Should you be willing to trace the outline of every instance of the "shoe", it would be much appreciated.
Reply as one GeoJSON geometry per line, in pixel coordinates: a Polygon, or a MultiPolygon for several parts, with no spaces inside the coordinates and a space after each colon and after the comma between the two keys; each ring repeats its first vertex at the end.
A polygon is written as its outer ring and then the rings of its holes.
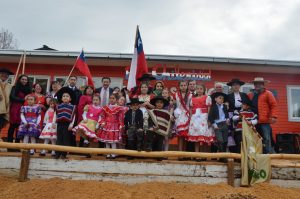
{"type": "Polygon", "coordinates": [[[30,150],[30,155],[34,155],[35,153],[35,151],[34,150],[30,150]]]}
{"type": "Polygon", "coordinates": [[[109,153],[107,156],[106,154],[106,159],[111,159],[111,155],[109,153]]]}
{"type": "Polygon", "coordinates": [[[52,151],[51,154],[52,157],[55,157],[56,154],[55,151],[52,151]]]}
{"type": "Polygon", "coordinates": [[[152,148],[146,148],[145,151],[147,152],[151,152],[152,150],[152,148]]]}

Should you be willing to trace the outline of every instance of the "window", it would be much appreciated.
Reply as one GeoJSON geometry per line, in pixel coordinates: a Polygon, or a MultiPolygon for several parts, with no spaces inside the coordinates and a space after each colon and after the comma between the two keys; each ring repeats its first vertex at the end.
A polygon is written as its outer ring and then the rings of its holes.
{"type": "Polygon", "coordinates": [[[300,85],[298,86],[287,86],[287,90],[288,106],[288,115],[289,121],[298,122],[300,122],[300,85]]]}
{"type": "MultiPolygon", "coordinates": [[[[87,78],[83,76],[77,76],[77,80],[76,87],[80,89],[80,88],[84,87],[87,83],[87,78]]],[[[67,76],[55,76],[54,79],[55,80],[59,82],[62,86],[64,86],[67,78],[67,76]]]]}
{"type": "MultiPolygon", "coordinates": [[[[117,87],[122,88],[123,82],[123,78],[117,77],[111,77],[111,82],[110,87],[112,88],[117,87]]],[[[87,77],[77,76],[77,81],[76,86],[79,88],[85,86],[87,83],[87,77]]],[[[102,77],[93,77],[93,80],[95,88],[98,88],[102,86],[102,77]]],[[[55,80],[60,82],[62,86],[64,84],[66,80],[67,76],[55,76],[54,79],[55,80]]]]}
{"type": "MultiPolygon", "coordinates": [[[[122,89],[123,83],[123,78],[117,77],[110,77],[111,81],[110,87],[112,87],[110,88],[119,87],[121,89],[122,89]]],[[[98,88],[102,86],[102,77],[94,77],[93,79],[95,87],[96,88],[98,88]]]]}
{"type": "Polygon", "coordinates": [[[244,84],[242,87],[241,85],[240,91],[246,93],[247,94],[252,91],[253,88],[254,90],[254,85],[253,84],[249,84],[248,83],[244,84]]]}
{"type": "Polygon", "coordinates": [[[32,85],[37,83],[40,84],[43,89],[43,92],[44,94],[49,91],[50,81],[50,76],[42,75],[29,75],[28,78],[29,76],[29,81],[31,84],[32,85]]]}

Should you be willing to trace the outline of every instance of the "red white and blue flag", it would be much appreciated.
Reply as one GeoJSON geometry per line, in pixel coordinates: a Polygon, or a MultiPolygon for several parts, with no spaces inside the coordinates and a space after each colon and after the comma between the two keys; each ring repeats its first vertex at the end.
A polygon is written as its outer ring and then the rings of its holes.
{"type": "Polygon", "coordinates": [[[94,88],[94,84],[93,82],[91,73],[87,64],[86,61],[83,50],[82,50],[76,61],[74,65],[82,74],[88,78],[88,84],[89,86],[93,86],[94,88]]]}
{"type": "Polygon", "coordinates": [[[142,40],[140,34],[138,26],[137,28],[136,37],[134,49],[134,53],[132,58],[128,81],[127,87],[128,91],[137,86],[138,79],[144,74],[148,73],[148,69],[147,65],[143,48],[142,40]]]}

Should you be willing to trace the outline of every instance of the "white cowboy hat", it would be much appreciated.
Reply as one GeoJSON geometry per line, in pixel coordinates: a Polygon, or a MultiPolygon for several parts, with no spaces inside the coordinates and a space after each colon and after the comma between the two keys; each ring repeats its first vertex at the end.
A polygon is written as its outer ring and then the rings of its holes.
{"type": "Polygon", "coordinates": [[[264,80],[264,78],[262,77],[255,77],[253,81],[250,83],[256,83],[260,82],[265,83],[270,83],[270,81],[268,80],[264,80]]]}

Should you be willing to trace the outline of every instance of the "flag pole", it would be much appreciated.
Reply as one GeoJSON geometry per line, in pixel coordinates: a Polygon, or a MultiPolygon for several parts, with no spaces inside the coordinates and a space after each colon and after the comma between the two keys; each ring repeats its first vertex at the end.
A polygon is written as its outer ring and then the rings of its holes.
{"type": "Polygon", "coordinates": [[[63,86],[64,88],[66,86],[67,82],[70,77],[72,73],[75,68],[76,64],[76,62],[75,62],[66,80],[63,86]]]}
{"type": "Polygon", "coordinates": [[[137,25],[136,30],[136,34],[135,38],[134,47],[135,48],[137,44],[136,42],[137,42],[138,33],[139,29],[139,25],[137,25]]]}
{"type": "MultiPolygon", "coordinates": [[[[64,87],[66,86],[67,82],[70,77],[73,71],[74,71],[76,65],[76,60],[63,86],[64,87]]],[[[82,48],[82,51],[83,51],[83,48],[82,48]]],[[[78,59],[79,56],[77,58],[78,59]]],[[[80,55],[80,54],[79,55],[80,55]]]]}
{"type": "Polygon", "coordinates": [[[18,77],[19,70],[23,59],[23,55],[24,55],[22,52],[19,62],[15,75],[12,85],[15,85],[16,81],[18,77]]]}
{"type": "Polygon", "coordinates": [[[26,49],[24,52],[23,63],[22,70],[22,74],[26,73],[25,72],[25,68],[26,58],[26,49]]]}

